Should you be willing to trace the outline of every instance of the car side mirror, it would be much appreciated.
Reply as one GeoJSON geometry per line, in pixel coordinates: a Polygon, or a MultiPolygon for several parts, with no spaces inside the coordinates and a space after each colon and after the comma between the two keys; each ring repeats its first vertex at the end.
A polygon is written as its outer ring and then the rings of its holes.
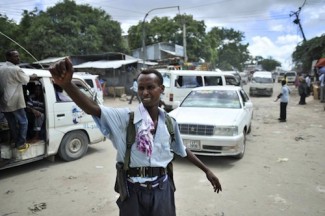
{"type": "Polygon", "coordinates": [[[247,108],[252,108],[253,107],[252,103],[248,103],[244,102],[244,106],[247,108]]]}

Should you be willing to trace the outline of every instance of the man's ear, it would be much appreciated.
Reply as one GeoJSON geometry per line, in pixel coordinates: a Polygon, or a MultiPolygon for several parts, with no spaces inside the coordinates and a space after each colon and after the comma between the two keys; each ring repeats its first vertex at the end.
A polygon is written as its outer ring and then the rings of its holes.
{"type": "Polygon", "coordinates": [[[161,90],[161,93],[163,93],[165,88],[165,86],[163,85],[160,86],[161,90]]]}

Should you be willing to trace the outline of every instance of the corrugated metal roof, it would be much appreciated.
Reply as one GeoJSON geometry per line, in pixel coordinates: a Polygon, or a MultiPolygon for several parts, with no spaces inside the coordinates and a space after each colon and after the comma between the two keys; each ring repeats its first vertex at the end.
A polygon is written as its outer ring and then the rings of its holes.
{"type": "MultiPolygon", "coordinates": [[[[121,67],[124,65],[126,65],[136,63],[143,63],[142,60],[138,59],[132,59],[128,60],[122,60],[110,61],[104,60],[87,62],[77,65],[72,66],[75,68],[88,68],[105,69],[110,69],[108,68],[116,69],[121,67]]],[[[158,63],[152,62],[147,62],[146,60],[145,64],[150,65],[154,65],[158,63]]]]}
{"type": "Polygon", "coordinates": [[[89,68],[106,69],[111,68],[116,69],[121,67],[124,65],[130,64],[138,62],[137,58],[132,60],[123,60],[109,61],[105,60],[95,61],[86,62],[78,65],[74,65],[74,68],[89,68]]]}
{"type": "Polygon", "coordinates": [[[50,64],[56,62],[57,62],[64,59],[65,58],[67,57],[51,57],[46,59],[45,59],[32,63],[35,64],[50,64]]]}
{"type": "Polygon", "coordinates": [[[172,55],[177,56],[176,52],[170,51],[171,50],[159,49],[162,51],[172,55]]]}

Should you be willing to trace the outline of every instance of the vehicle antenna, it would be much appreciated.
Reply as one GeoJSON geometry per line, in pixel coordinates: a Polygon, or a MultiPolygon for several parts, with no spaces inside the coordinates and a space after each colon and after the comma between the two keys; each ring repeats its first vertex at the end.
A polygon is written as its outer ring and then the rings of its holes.
{"type": "MultiPolygon", "coordinates": [[[[2,32],[0,30],[0,34],[2,34],[2,35],[10,40],[16,44],[20,47],[26,52],[36,61],[38,61],[33,55],[22,46],[17,42],[2,32]]],[[[40,64],[39,64],[42,68],[43,69],[45,68],[40,64]]]]}

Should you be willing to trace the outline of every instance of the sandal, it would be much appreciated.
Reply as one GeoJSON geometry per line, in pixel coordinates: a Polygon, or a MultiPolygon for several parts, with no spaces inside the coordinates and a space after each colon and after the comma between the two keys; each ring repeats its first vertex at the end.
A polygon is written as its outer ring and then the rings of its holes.
{"type": "Polygon", "coordinates": [[[22,146],[17,148],[17,150],[21,153],[25,152],[26,151],[27,151],[30,146],[31,145],[27,143],[22,146]]]}

